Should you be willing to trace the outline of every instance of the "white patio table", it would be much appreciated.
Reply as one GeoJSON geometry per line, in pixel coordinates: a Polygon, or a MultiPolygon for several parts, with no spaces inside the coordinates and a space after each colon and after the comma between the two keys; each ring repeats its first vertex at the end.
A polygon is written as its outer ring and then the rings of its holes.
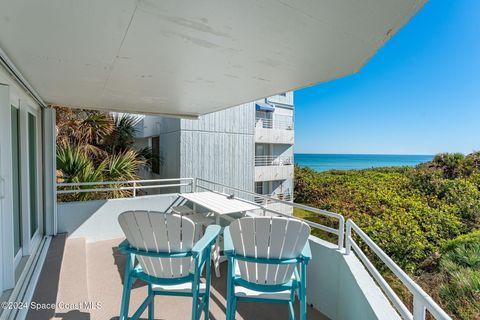
{"type": "MultiPolygon", "coordinates": [[[[179,194],[181,197],[190,201],[195,205],[201,206],[214,213],[216,224],[220,226],[220,216],[236,213],[244,213],[248,211],[262,209],[262,207],[236,198],[231,198],[227,195],[209,191],[204,192],[184,193],[179,194]]],[[[220,272],[219,267],[220,263],[226,260],[225,256],[220,256],[220,240],[218,237],[216,243],[213,253],[214,257],[215,272],[217,277],[220,277],[220,272]]]]}

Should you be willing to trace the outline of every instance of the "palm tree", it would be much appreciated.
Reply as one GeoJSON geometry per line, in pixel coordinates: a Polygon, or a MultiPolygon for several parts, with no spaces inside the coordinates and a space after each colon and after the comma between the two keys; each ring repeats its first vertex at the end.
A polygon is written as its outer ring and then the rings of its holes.
{"type": "Polygon", "coordinates": [[[127,114],[123,114],[120,116],[118,116],[113,119],[113,129],[111,133],[106,138],[106,146],[112,153],[117,152],[121,152],[129,149],[133,146],[135,137],[137,130],[135,126],[138,121],[138,117],[131,115],[127,114]]]}
{"type": "MultiPolygon", "coordinates": [[[[136,117],[125,115],[114,119],[108,114],[96,111],[84,110],[74,110],[62,107],[56,107],[61,109],[57,118],[57,161],[58,179],[64,182],[96,182],[100,183],[106,181],[125,181],[138,179],[137,172],[141,165],[147,165],[152,162],[147,158],[148,154],[144,151],[140,152],[133,149],[135,130],[136,117]]],[[[124,197],[131,194],[130,190],[117,190],[112,192],[94,193],[85,193],[62,195],[61,200],[88,200],[96,198],[113,197],[124,197]]],[[[81,186],[77,189],[90,189],[95,187],[89,186],[81,186]]]]}

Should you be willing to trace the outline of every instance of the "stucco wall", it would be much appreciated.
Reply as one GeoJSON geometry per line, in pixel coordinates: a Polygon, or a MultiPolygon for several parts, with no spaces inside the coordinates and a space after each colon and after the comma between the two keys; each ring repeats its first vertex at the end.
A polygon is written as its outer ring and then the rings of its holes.
{"type": "Polygon", "coordinates": [[[307,301],[330,319],[341,320],[371,320],[375,319],[390,320],[396,320],[400,318],[362,264],[354,254],[347,255],[335,245],[312,236],[310,242],[312,253],[312,260],[307,269],[307,301]]]}
{"type": "Polygon", "coordinates": [[[242,105],[202,116],[197,120],[181,120],[182,135],[181,133],[180,155],[181,177],[196,177],[205,179],[252,192],[254,188],[254,147],[255,106],[253,102],[242,105]]]}
{"type": "Polygon", "coordinates": [[[119,214],[125,211],[132,210],[146,210],[165,211],[177,197],[176,193],[165,195],[146,196],[134,198],[70,202],[57,204],[58,224],[58,233],[68,233],[70,238],[86,238],[87,242],[115,239],[125,237],[117,221],[119,214]]]}

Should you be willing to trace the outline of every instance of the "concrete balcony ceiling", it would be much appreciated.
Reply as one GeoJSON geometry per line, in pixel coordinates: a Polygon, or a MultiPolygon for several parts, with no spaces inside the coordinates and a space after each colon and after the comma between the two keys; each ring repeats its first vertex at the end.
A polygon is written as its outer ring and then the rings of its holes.
{"type": "Polygon", "coordinates": [[[214,0],[206,1],[88,0],[2,0],[0,4],[0,47],[24,77],[46,103],[79,107],[153,114],[196,116],[283,92],[305,87],[355,73],[423,6],[426,0],[292,0],[236,1],[214,0]]]}

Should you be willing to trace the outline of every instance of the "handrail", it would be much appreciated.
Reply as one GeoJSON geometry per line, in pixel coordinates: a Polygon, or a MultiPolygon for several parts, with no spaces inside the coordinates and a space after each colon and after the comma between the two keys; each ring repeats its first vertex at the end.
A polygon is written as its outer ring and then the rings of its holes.
{"type": "Polygon", "coordinates": [[[168,179],[157,179],[135,180],[114,181],[96,182],[61,183],[57,183],[57,194],[81,193],[94,192],[102,192],[115,191],[132,190],[132,196],[136,198],[137,190],[159,188],[164,188],[188,186],[193,190],[194,178],[170,178],[168,179]],[[76,189],[58,189],[64,187],[98,186],[105,186],[108,185],[123,185],[119,186],[102,188],[76,189]],[[157,184],[164,182],[173,182],[178,180],[178,183],[166,184],[157,184]],[[153,185],[140,185],[143,183],[158,183],[153,185]],[[132,185],[130,186],[122,186],[124,185],[132,185]]]}
{"type": "Polygon", "coordinates": [[[255,166],[280,166],[293,165],[293,157],[289,156],[285,156],[265,155],[256,155],[255,158],[255,166]]]}
{"type": "MultiPolygon", "coordinates": [[[[270,197],[271,198],[275,200],[277,199],[280,200],[289,201],[289,203],[292,199],[292,196],[290,192],[288,191],[284,192],[282,192],[267,194],[261,194],[261,195],[270,197]]],[[[257,198],[253,201],[260,204],[266,204],[273,203],[273,200],[272,202],[268,201],[271,199],[257,198]]]]}
{"type": "MultiPolygon", "coordinates": [[[[215,191],[203,186],[199,185],[199,182],[209,183],[218,186],[222,188],[222,193],[226,195],[226,190],[241,192],[251,196],[255,199],[255,197],[260,198],[277,203],[285,204],[285,205],[301,209],[321,215],[333,218],[339,221],[338,229],[325,226],[321,224],[302,219],[299,220],[304,221],[311,226],[332,234],[338,235],[338,248],[343,250],[344,242],[344,218],[342,215],[324,210],[319,209],[296,203],[278,199],[275,199],[267,195],[263,195],[248,191],[200,178],[195,178],[194,186],[193,190],[196,191],[200,188],[209,190],[210,191],[215,191]]],[[[268,212],[283,216],[290,216],[268,208],[264,206],[262,209],[268,212]]],[[[256,203],[252,201],[243,200],[254,204],[256,203]]]]}
{"type": "Polygon", "coordinates": [[[351,220],[346,221],[346,255],[350,254],[352,250],[356,253],[361,260],[400,314],[404,319],[415,320],[424,320],[426,316],[426,309],[435,319],[448,320],[452,319],[427,293],[404,272],[382,249],[351,220]],[[373,265],[361,249],[352,236],[352,229],[376,255],[398,278],[407,288],[413,296],[413,315],[408,309],[387,283],[378,270],[373,265]]]}
{"type": "Polygon", "coordinates": [[[293,120],[288,120],[272,119],[261,117],[256,117],[256,125],[261,125],[262,128],[269,129],[293,130],[293,124],[294,126],[293,120]]]}

